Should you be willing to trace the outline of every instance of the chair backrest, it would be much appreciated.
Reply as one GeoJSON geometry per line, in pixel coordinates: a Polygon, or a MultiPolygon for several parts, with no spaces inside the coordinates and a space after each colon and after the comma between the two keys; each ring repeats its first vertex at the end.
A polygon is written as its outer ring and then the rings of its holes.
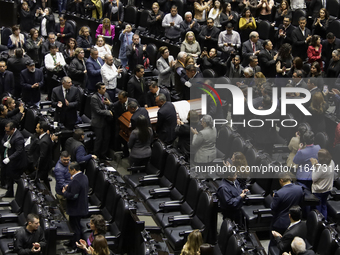
{"type": "Polygon", "coordinates": [[[220,249],[221,253],[221,254],[225,254],[225,253],[229,239],[233,234],[233,230],[235,226],[235,223],[231,220],[227,218],[223,221],[218,238],[218,245],[220,249]]]}
{"type": "Polygon", "coordinates": [[[160,181],[160,186],[165,187],[169,187],[174,185],[176,180],[177,172],[178,169],[180,165],[179,166],[179,161],[178,156],[172,153],[167,156],[165,167],[164,170],[164,174],[160,181]]]}
{"type": "Polygon", "coordinates": [[[325,227],[324,224],[325,220],[323,215],[318,211],[317,210],[313,210],[308,214],[306,223],[308,235],[307,234],[307,239],[310,244],[313,245],[313,249],[316,251],[317,250],[321,234],[325,227]]]}
{"type": "Polygon", "coordinates": [[[157,55],[158,49],[156,45],[152,43],[151,43],[147,45],[146,49],[147,57],[148,57],[150,61],[150,65],[154,66],[155,68],[156,64],[157,58],[156,59],[157,55]]]}
{"type": "Polygon", "coordinates": [[[336,230],[331,227],[327,226],[322,232],[319,240],[319,244],[317,250],[317,254],[322,255],[334,255],[335,252],[338,247],[337,242],[338,234],[336,230]]]}
{"type": "Polygon", "coordinates": [[[146,173],[149,174],[155,174],[162,173],[164,169],[165,164],[168,153],[167,153],[165,145],[159,140],[155,140],[152,145],[152,152],[149,164],[147,166],[146,173]]]}
{"type": "Polygon", "coordinates": [[[315,136],[314,144],[319,145],[323,149],[327,149],[329,144],[329,140],[328,136],[326,132],[318,132],[315,136]]]}
{"type": "Polygon", "coordinates": [[[339,38],[340,36],[340,21],[338,20],[332,20],[334,21],[330,22],[327,30],[327,33],[332,32],[335,36],[339,38]]]}
{"type": "Polygon", "coordinates": [[[295,11],[293,16],[292,23],[294,26],[298,26],[298,22],[301,16],[302,18],[302,16],[306,17],[306,12],[304,10],[300,9],[299,9],[295,11]]]}
{"type": "Polygon", "coordinates": [[[249,148],[248,148],[245,154],[245,156],[247,160],[248,165],[250,166],[254,166],[258,165],[259,161],[259,156],[258,158],[259,152],[252,146],[249,148]]]}
{"type": "Polygon", "coordinates": [[[235,235],[233,235],[229,238],[226,250],[224,254],[225,255],[230,255],[228,254],[236,255],[240,255],[242,254],[242,250],[241,250],[243,242],[242,243],[242,238],[237,234],[235,235]]]}
{"type": "Polygon", "coordinates": [[[16,213],[20,212],[19,211],[23,206],[25,199],[26,193],[27,195],[28,187],[27,180],[22,178],[20,178],[17,183],[17,190],[15,195],[15,199],[11,202],[11,206],[12,212],[16,213]]]}
{"type": "Polygon", "coordinates": [[[109,221],[113,218],[115,217],[116,210],[117,204],[119,200],[121,197],[120,192],[119,194],[117,187],[113,184],[111,184],[108,186],[106,199],[105,206],[102,210],[103,217],[107,220],[109,221]]]}
{"type": "Polygon", "coordinates": [[[204,78],[215,78],[217,76],[216,72],[212,69],[205,69],[202,73],[204,78]]]}
{"type": "Polygon", "coordinates": [[[230,157],[231,157],[232,150],[231,146],[225,146],[231,144],[232,140],[233,140],[235,135],[234,133],[229,126],[223,126],[219,131],[218,133],[218,137],[216,141],[216,147],[223,153],[224,153],[227,158],[230,157]]]}
{"type": "Polygon", "coordinates": [[[106,175],[104,171],[98,171],[95,183],[95,187],[94,192],[96,196],[96,197],[100,202],[100,204],[104,203],[107,194],[107,190],[109,185],[109,182],[106,175]]]}
{"type": "Polygon", "coordinates": [[[73,20],[67,20],[66,23],[68,23],[72,26],[73,32],[72,36],[75,40],[77,37],[77,33],[76,35],[77,29],[77,25],[75,21],[73,20]]]}
{"type": "Polygon", "coordinates": [[[99,171],[97,166],[94,160],[92,158],[88,163],[86,168],[85,173],[88,178],[89,182],[89,188],[93,190],[91,191],[94,191],[96,182],[97,175],[98,171],[99,171]]]}
{"type": "Polygon", "coordinates": [[[136,7],[131,5],[130,5],[125,8],[124,9],[124,21],[130,24],[134,24],[137,25],[138,15],[138,11],[136,7]]]}
{"type": "Polygon", "coordinates": [[[24,128],[31,133],[35,133],[36,123],[37,125],[38,119],[38,115],[36,110],[31,109],[27,109],[25,115],[25,119],[24,128]]]}
{"type": "Polygon", "coordinates": [[[187,208],[183,208],[186,210],[186,213],[191,214],[196,207],[198,200],[203,189],[198,179],[191,178],[189,182],[188,188],[185,199],[186,203],[188,206],[187,208]]]}
{"type": "Polygon", "coordinates": [[[263,20],[259,23],[257,31],[259,34],[259,38],[263,40],[269,39],[270,34],[270,30],[271,26],[270,22],[266,20],[263,20]]]}
{"type": "Polygon", "coordinates": [[[149,27],[148,26],[147,19],[149,15],[151,12],[151,10],[146,9],[144,10],[143,10],[140,16],[139,22],[139,26],[145,28],[149,27]]]}
{"type": "Polygon", "coordinates": [[[187,190],[190,178],[189,167],[188,165],[182,165],[178,168],[177,175],[175,185],[176,190],[175,192],[179,194],[175,194],[177,198],[174,198],[175,200],[180,199],[182,199],[185,194],[187,190]]]}
{"type": "Polygon", "coordinates": [[[7,46],[9,38],[9,37],[12,33],[12,29],[7,27],[5,28],[1,31],[1,44],[7,46]]]}
{"type": "Polygon", "coordinates": [[[330,16],[334,16],[332,17],[337,18],[339,11],[339,2],[336,0],[327,0],[326,4],[326,8],[330,16]]]}
{"type": "Polygon", "coordinates": [[[130,76],[129,76],[128,72],[125,68],[121,69],[123,70],[121,74],[121,78],[117,80],[117,86],[119,89],[127,91],[127,84],[130,76]]]}
{"type": "Polygon", "coordinates": [[[246,146],[245,148],[246,143],[244,139],[239,135],[235,137],[232,142],[232,154],[236,152],[240,152],[244,153],[246,146]]]}

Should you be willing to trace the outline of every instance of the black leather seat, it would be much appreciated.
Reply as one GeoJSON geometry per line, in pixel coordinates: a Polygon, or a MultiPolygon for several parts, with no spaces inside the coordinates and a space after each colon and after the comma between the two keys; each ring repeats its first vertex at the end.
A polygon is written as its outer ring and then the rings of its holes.
{"type": "Polygon", "coordinates": [[[159,140],[157,140],[153,142],[152,147],[152,152],[150,160],[147,166],[146,167],[145,172],[135,173],[130,174],[132,175],[125,175],[124,178],[127,184],[133,188],[135,188],[140,185],[140,178],[141,178],[147,175],[151,175],[158,176],[163,174],[164,166],[165,166],[166,158],[168,154],[166,150],[165,145],[159,140]]]}
{"type": "Polygon", "coordinates": [[[159,72],[158,71],[156,68],[156,64],[157,58],[158,49],[156,45],[152,43],[149,43],[146,48],[147,57],[148,57],[150,62],[150,66],[149,68],[145,70],[145,74],[146,78],[148,76],[158,75],[159,72]]]}
{"type": "Polygon", "coordinates": [[[338,234],[336,230],[332,227],[331,226],[327,226],[322,232],[319,240],[319,244],[316,252],[320,255],[334,255],[335,252],[338,247],[338,234]]]}
{"type": "Polygon", "coordinates": [[[93,194],[89,197],[89,202],[90,208],[92,207],[103,208],[105,205],[105,201],[107,193],[108,188],[109,186],[109,182],[105,172],[103,171],[98,171],[95,179],[94,190],[93,194]]]}
{"type": "Polygon", "coordinates": [[[232,146],[225,146],[231,144],[236,134],[237,133],[233,132],[229,126],[224,126],[219,130],[218,135],[218,137],[216,141],[216,147],[223,153],[224,153],[226,158],[230,158],[232,155],[232,146]]]}
{"type": "Polygon", "coordinates": [[[213,235],[213,232],[217,230],[212,228],[213,224],[214,225],[212,221],[217,220],[217,211],[214,211],[214,202],[212,196],[206,192],[202,192],[199,198],[198,204],[196,210],[194,216],[184,215],[169,217],[168,220],[171,225],[170,227],[165,228],[164,232],[168,240],[171,247],[174,251],[180,251],[182,248],[186,240],[186,236],[194,230],[199,229],[202,233],[203,241],[206,242],[209,235],[213,235]]]}
{"type": "Polygon", "coordinates": [[[89,182],[89,194],[92,194],[94,192],[96,181],[97,175],[99,171],[98,167],[96,163],[92,158],[88,163],[86,169],[85,173],[88,178],[89,182]]]}
{"type": "Polygon", "coordinates": [[[117,88],[121,90],[127,91],[127,84],[130,76],[129,76],[128,72],[125,68],[121,69],[123,70],[121,74],[121,79],[120,77],[117,81],[117,88]]]}
{"type": "Polygon", "coordinates": [[[240,255],[242,254],[242,250],[243,242],[242,238],[240,235],[236,234],[237,235],[233,235],[229,238],[226,251],[224,254],[225,255],[240,255]]]}
{"type": "Polygon", "coordinates": [[[216,78],[217,76],[216,72],[214,70],[210,69],[205,69],[202,73],[204,78],[216,78]]]}
{"type": "Polygon", "coordinates": [[[319,244],[318,240],[320,239],[321,234],[325,227],[325,221],[324,217],[320,212],[316,210],[313,210],[308,214],[306,223],[308,235],[307,236],[307,240],[310,245],[312,245],[314,251],[318,250],[318,244],[319,244]]]}
{"type": "Polygon", "coordinates": [[[130,5],[124,8],[124,22],[128,23],[134,26],[137,26],[138,16],[138,11],[136,7],[132,5],[130,5]]]}
{"type": "Polygon", "coordinates": [[[186,191],[187,191],[188,185],[190,179],[189,170],[189,166],[181,165],[183,166],[180,166],[177,172],[176,181],[173,188],[171,189],[158,189],[150,190],[150,194],[152,195],[152,198],[148,199],[146,202],[148,206],[154,214],[160,211],[159,204],[162,203],[171,201],[175,201],[182,202],[186,191]]]}
{"type": "Polygon", "coordinates": [[[137,29],[138,30],[142,32],[147,30],[148,25],[147,20],[148,17],[151,12],[151,10],[146,9],[142,11],[140,16],[139,23],[137,29]]]}
{"type": "Polygon", "coordinates": [[[340,21],[338,20],[332,20],[334,21],[330,22],[327,30],[327,33],[332,32],[336,37],[340,37],[340,21]]]}
{"type": "Polygon", "coordinates": [[[231,147],[232,147],[232,154],[236,152],[240,152],[245,153],[246,147],[246,143],[242,136],[238,135],[235,135],[237,136],[233,139],[231,147]]]}
{"type": "Polygon", "coordinates": [[[292,19],[292,25],[297,26],[299,25],[298,22],[301,16],[302,17],[306,17],[306,12],[304,10],[300,9],[299,9],[295,11],[292,19]]]}
{"type": "Polygon", "coordinates": [[[67,20],[66,22],[70,24],[72,26],[73,32],[72,36],[70,36],[76,39],[77,37],[76,30],[77,32],[77,25],[75,21],[73,20],[67,20]]]}
{"type": "Polygon", "coordinates": [[[339,4],[339,2],[335,0],[327,0],[326,7],[327,10],[331,19],[337,19],[340,7],[339,4]]]}
{"type": "Polygon", "coordinates": [[[319,146],[323,149],[327,149],[329,145],[329,140],[328,136],[326,132],[318,132],[315,136],[314,144],[317,145],[321,145],[319,146]]]}
{"type": "Polygon", "coordinates": [[[152,177],[145,176],[143,180],[140,180],[141,184],[142,185],[138,187],[137,186],[136,191],[143,200],[147,200],[147,199],[151,198],[151,196],[150,191],[155,189],[164,188],[171,188],[174,186],[176,179],[177,171],[180,165],[180,163],[178,157],[174,154],[169,154],[167,157],[165,165],[164,172],[163,176],[159,177],[152,176],[152,177]]]}
{"type": "Polygon", "coordinates": [[[170,226],[168,219],[170,217],[180,215],[193,215],[194,211],[196,208],[200,195],[203,190],[203,187],[197,179],[192,178],[189,182],[188,189],[185,196],[185,201],[181,202],[169,202],[160,204],[159,206],[162,210],[162,212],[157,213],[155,219],[158,224],[163,228],[170,226]]]}
{"type": "Polygon", "coordinates": [[[234,228],[235,230],[236,226],[234,222],[227,218],[222,222],[222,224],[220,230],[220,232],[218,237],[218,241],[214,248],[214,255],[224,255],[226,252],[227,247],[229,239],[234,233],[234,228]]]}
{"type": "Polygon", "coordinates": [[[259,33],[259,37],[262,41],[263,40],[269,39],[270,36],[271,26],[270,22],[266,20],[262,20],[258,25],[258,27],[257,32],[259,33]]]}
{"type": "Polygon", "coordinates": [[[7,27],[6,27],[2,29],[1,34],[1,44],[5,46],[7,46],[9,38],[12,33],[12,29],[7,27]]]}

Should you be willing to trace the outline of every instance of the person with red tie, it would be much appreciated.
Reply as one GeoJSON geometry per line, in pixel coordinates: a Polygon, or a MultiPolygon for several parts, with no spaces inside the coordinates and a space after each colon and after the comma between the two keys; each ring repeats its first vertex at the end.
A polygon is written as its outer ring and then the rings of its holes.
{"type": "Polygon", "coordinates": [[[126,55],[128,59],[128,65],[132,70],[130,71],[133,71],[137,64],[143,65],[143,53],[146,49],[146,45],[144,45],[140,44],[140,39],[139,35],[135,34],[134,34],[132,38],[133,43],[132,44],[127,46],[126,53],[126,55]]]}
{"type": "Polygon", "coordinates": [[[249,36],[249,40],[243,43],[242,48],[242,55],[243,59],[242,66],[248,66],[249,64],[249,57],[254,55],[258,56],[260,52],[263,48],[260,42],[259,41],[259,35],[257,32],[253,31],[254,32],[251,32],[249,36]]]}

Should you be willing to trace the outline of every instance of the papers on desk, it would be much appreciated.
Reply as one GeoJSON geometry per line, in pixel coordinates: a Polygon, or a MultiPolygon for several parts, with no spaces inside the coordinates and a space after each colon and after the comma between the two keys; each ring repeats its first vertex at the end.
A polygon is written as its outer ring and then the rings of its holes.
{"type": "Polygon", "coordinates": [[[105,167],[106,170],[112,172],[117,172],[115,171],[117,170],[112,167],[105,167]]]}
{"type": "Polygon", "coordinates": [[[188,101],[184,100],[181,101],[173,102],[173,104],[179,117],[182,122],[186,123],[187,121],[187,117],[190,110],[190,103],[188,101]]]}

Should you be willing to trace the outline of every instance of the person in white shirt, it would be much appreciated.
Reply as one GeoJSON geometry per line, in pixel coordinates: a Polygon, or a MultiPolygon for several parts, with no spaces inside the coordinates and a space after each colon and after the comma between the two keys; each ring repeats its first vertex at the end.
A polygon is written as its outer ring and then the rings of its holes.
{"type": "Polygon", "coordinates": [[[47,82],[46,83],[48,87],[48,98],[50,99],[51,97],[52,89],[57,86],[58,86],[58,82],[57,80],[51,78],[55,75],[60,78],[65,76],[65,73],[64,68],[66,64],[65,60],[62,53],[61,52],[57,52],[57,46],[55,45],[51,45],[49,46],[50,52],[45,57],[44,61],[46,69],[47,69],[47,82]]]}
{"type": "Polygon", "coordinates": [[[104,60],[106,54],[112,55],[111,50],[111,46],[107,44],[105,44],[105,41],[103,37],[104,36],[98,35],[97,41],[95,46],[93,47],[96,48],[98,51],[98,56],[104,60]]]}
{"type": "Polygon", "coordinates": [[[106,54],[104,60],[105,60],[105,64],[101,67],[101,74],[103,82],[104,83],[106,87],[106,91],[109,95],[113,103],[114,102],[116,101],[116,96],[117,78],[121,78],[121,74],[123,70],[120,68],[117,69],[115,65],[113,63],[113,59],[112,55],[108,54],[106,54]]]}
{"type": "Polygon", "coordinates": [[[241,41],[239,33],[233,30],[234,28],[232,23],[228,22],[226,26],[226,30],[220,33],[218,39],[218,45],[223,52],[222,58],[227,60],[232,52],[236,53],[241,47],[241,41]]]}

